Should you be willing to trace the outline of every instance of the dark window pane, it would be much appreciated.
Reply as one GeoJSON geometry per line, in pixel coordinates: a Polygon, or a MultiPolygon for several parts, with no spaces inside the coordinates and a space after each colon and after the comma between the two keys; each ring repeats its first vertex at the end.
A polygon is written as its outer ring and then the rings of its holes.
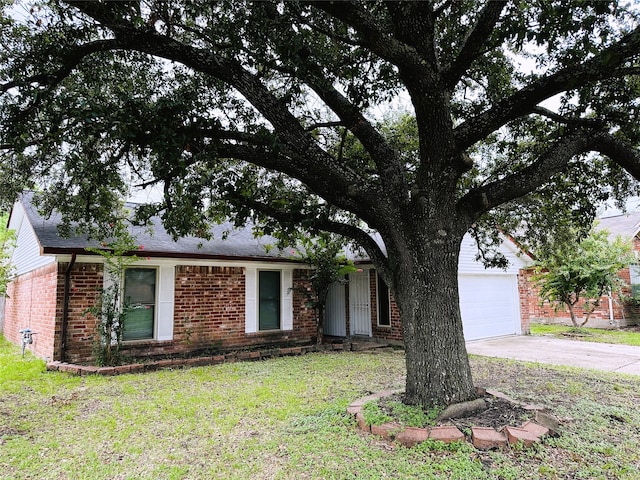
{"type": "Polygon", "coordinates": [[[279,271],[259,271],[259,330],[279,329],[280,325],[281,283],[279,271]]]}
{"type": "Polygon", "coordinates": [[[148,339],[153,338],[154,330],[156,285],[156,270],[145,268],[130,268],[125,270],[124,299],[132,309],[126,314],[123,336],[123,340],[131,340],[148,339]]]}
{"type": "Polygon", "coordinates": [[[389,290],[386,284],[382,278],[378,274],[377,278],[378,292],[378,324],[382,326],[390,326],[390,311],[389,290]]]}

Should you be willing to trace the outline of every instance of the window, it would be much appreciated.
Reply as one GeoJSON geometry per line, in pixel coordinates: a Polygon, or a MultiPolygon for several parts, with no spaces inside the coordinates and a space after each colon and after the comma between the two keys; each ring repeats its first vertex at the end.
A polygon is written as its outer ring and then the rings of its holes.
{"type": "Polygon", "coordinates": [[[262,331],[269,332],[274,330],[285,331],[293,331],[293,268],[283,268],[275,271],[269,264],[262,269],[249,265],[245,268],[245,333],[250,334],[262,331]]]}
{"type": "Polygon", "coordinates": [[[124,276],[124,299],[132,309],[126,314],[123,335],[123,340],[127,341],[134,340],[150,339],[154,338],[154,333],[156,310],[156,276],[157,272],[155,268],[126,268],[124,276]]]}
{"type": "Polygon", "coordinates": [[[377,310],[378,326],[389,327],[391,326],[390,303],[390,296],[388,287],[379,274],[376,274],[377,282],[377,310]]]}
{"type": "Polygon", "coordinates": [[[631,294],[634,300],[640,300],[640,264],[631,264],[629,267],[630,276],[630,280],[631,294]]]}
{"type": "Polygon", "coordinates": [[[258,286],[258,326],[259,330],[271,330],[280,329],[281,291],[281,271],[265,271],[259,271],[258,286]]]}

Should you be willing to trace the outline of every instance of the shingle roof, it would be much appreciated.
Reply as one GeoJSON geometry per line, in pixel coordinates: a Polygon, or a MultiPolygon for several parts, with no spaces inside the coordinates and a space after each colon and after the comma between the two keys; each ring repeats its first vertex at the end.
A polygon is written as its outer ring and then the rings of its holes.
{"type": "Polygon", "coordinates": [[[640,230],[640,212],[630,212],[625,214],[602,218],[598,219],[597,228],[609,231],[610,237],[614,238],[620,236],[626,239],[631,239],[635,237],[640,230]]]}
{"type": "MultiPolygon", "coordinates": [[[[237,229],[229,222],[212,226],[213,240],[205,240],[195,237],[183,237],[175,241],[164,228],[159,218],[153,218],[152,235],[147,227],[131,227],[138,243],[144,247],[139,255],[153,257],[216,259],[238,259],[274,261],[298,261],[294,249],[281,250],[268,247],[277,243],[276,239],[270,236],[254,237],[251,223],[237,229]],[[228,231],[228,235],[223,239],[223,234],[228,231]]],[[[87,247],[100,247],[99,241],[88,240],[86,236],[61,237],[57,227],[62,223],[62,216],[55,211],[49,218],[44,218],[32,203],[33,193],[24,193],[20,201],[33,228],[44,253],[52,254],[85,253],[87,247]]],[[[368,256],[356,248],[346,248],[346,257],[357,263],[369,263],[368,256]]],[[[378,233],[371,233],[384,252],[386,252],[383,242],[378,233]]],[[[136,204],[130,204],[131,208],[136,204]]],[[[511,242],[507,237],[507,242],[511,242]]]]}
{"type": "MultiPolygon", "coordinates": [[[[213,240],[206,240],[189,236],[174,241],[164,228],[159,218],[153,218],[153,235],[147,227],[133,227],[132,232],[143,249],[143,256],[189,257],[196,258],[234,258],[276,260],[296,260],[291,250],[282,251],[274,248],[267,251],[269,245],[275,245],[276,241],[273,237],[267,236],[255,238],[252,232],[252,226],[248,224],[236,230],[230,222],[212,226],[213,240]],[[229,230],[228,236],[224,240],[222,234],[229,230]]],[[[61,253],[84,252],[87,247],[98,247],[100,242],[89,240],[84,236],[72,236],[67,238],[60,236],[57,228],[63,218],[56,211],[48,218],[44,218],[33,204],[33,193],[25,193],[20,201],[33,228],[44,253],[61,253]]]]}

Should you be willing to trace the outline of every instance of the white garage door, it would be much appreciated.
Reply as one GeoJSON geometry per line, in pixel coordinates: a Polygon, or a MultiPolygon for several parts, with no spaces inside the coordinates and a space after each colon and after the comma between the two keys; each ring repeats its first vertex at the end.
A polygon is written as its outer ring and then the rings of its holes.
{"type": "Polygon", "coordinates": [[[459,281],[460,303],[465,339],[470,340],[506,335],[520,333],[520,314],[517,283],[517,277],[513,275],[459,275],[459,281]]]}

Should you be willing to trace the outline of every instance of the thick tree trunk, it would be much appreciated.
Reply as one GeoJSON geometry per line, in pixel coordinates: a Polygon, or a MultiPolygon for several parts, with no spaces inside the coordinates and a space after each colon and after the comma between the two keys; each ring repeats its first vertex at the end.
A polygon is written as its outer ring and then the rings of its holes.
{"type": "Polygon", "coordinates": [[[394,273],[394,293],[400,312],[406,349],[406,403],[426,406],[447,405],[471,399],[476,396],[463,334],[458,291],[458,260],[461,238],[444,238],[431,242],[426,241],[410,251],[396,252],[405,258],[396,264],[398,271],[394,273]]]}

